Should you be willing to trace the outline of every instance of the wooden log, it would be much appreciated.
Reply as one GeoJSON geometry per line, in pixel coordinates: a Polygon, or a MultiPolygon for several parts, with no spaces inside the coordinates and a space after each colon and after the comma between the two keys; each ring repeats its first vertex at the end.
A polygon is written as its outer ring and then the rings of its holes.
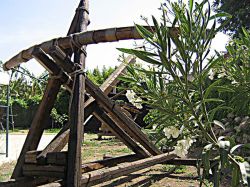
{"type": "Polygon", "coordinates": [[[17,178],[22,176],[22,167],[24,163],[25,159],[25,153],[32,150],[36,150],[40,141],[46,123],[50,116],[50,113],[52,109],[61,85],[63,83],[58,79],[49,79],[48,84],[46,88],[41,102],[38,108],[33,120],[29,131],[24,144],[16,165],[12,175],[11,178],[17,178]]]}
{"type": "Polygon", "coordinates": [[[131,119],[124,114],[119,107],[106,96],[104,95],[102,91],[87,78],[86,77],[85,83],[87,92],[91,94],[95,99],[99,105],[105,109],[116,123],[117,124],[122,126],[126,132],[134,138],[149,152],[153,155],[161,154],[162,152],[153,144],[150,141],[144,133],[139,129],[137,124],[131,119]]]}
{"type": "Polygon", "coordinates": [[[94,185],[113,179],[127,174],[132,173],[151,166],[162,163],[168,160],[170,160],[176,157],[176,155],[174,154],[170,154],[167,153],[163,154],[144,159],[143,159],[129,163],[124,163],[117,166],[106,169],[89,172],[82,175],[81,184],[81,186],[85,186],[86,184],[90,185],[94,185]]]}
{"type": "MultiPolygon", "coordinates": [[[[95,44],[103,42],[115,42],[120,40],[137,39],[142,39],[142,38],[134,26],[130,27],[110,28],[100,30],[88,31],[74,34],[71,36],[63,37],[50,40],[34,46],[22,51],[7,61],[3,66],[4,70],[10,70],[10,69],[15,67],[24,62],[26,62],[31,59],[32,59],[32,53],[35,47],[39,47],[40,48],[47,53],[48,53],[50,48],[55,45],[54,44],[56,40],[58,44],[63,50],[66,49],[71,48],[72,44],[72,40],[80,45],[84,45],[95,44]]],[[[152,27],[145,26],[145,28],[151,31],[153,31],[152,27]]],[[[169,28],[174,32],[177,28],[169,28]]]]}
{"type": "Polygon", "coordinates": [[[113,132],[117,138],[118,138],[134,152],[139,156],[142,158],[145,158],[150,156],[150,154],[149,154],[136,143],[125,131],[118,126],[110,119],[108,115],[99,108],[95,108],[97,109],[93,112],[97,115],[95,115],[100,121],[104,123],[108,126],[110,127],[110,128],[113,132]]]}
{"type": "MultiPolygon", "coordinates": [[[[69,116],[70,130],[68,146],[68,154],[67,173],[66,182],[67,186],[71,186],[78,187],[80,186],[81,176],[81,147],[84,129],[83,130],[84,118],[84,106],[85,84],[85,78],[83,74],[74,74],[74,82],[71,96],[71,100],[69,116]]],[[[89,22],[88,12],[89,8],[89,0],[81,0],[80,6],[84,8],[79,11],[78,23],[76,31],[81,32],[87,30],[87,26],[89,22]]],[[[85,45],[81,49],[75,48],[74,55],[74,63],[80,66],[84,71],[85,67],[85,61],[86,55],[83,51],[87,50],[85,45]]]]}

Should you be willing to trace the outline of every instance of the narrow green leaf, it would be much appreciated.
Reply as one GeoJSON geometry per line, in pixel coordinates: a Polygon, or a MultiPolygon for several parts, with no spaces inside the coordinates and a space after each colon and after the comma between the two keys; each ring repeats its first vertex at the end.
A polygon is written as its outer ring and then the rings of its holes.
{"type": "Polygon", "coordinates": [[[213,19],[225,17],[230,18],[232,18],[232,15],[228,13],[224,12],[221,12],[216,14],[212,16],[211,16],[209,20],[213,20],[213,19]]]}
{"type": "Polygon", "coordinates": [[[225,129],[225,128],[222,122],[218,121],[219,120],[214,120],[213,123],[218,126],[222,128],[224,131],[225,129]]]}
{"type": "Polygon", "coordinates": [[[190,16],[192,14],[193,8],[193,0],[189,0],[189,8],[190,16]]]}
{"type": "Polygon", "coordinates": [[[240,175],[239,171],[237,167],[233,165],[232,174],[232,187],[238,187],[240,184],[239,179],[240,181],[240,175]]]}
{"type": "Polygon", "coordinates": [[[135,82],[133,83],[138,82],[132,78],[126,77],[120,77],[117,79],[127,82],[132,82],[130,83],[135,82]]]}

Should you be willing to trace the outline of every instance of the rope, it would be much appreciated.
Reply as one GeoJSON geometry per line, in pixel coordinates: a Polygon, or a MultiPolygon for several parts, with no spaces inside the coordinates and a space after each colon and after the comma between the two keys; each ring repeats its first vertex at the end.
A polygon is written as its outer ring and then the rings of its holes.
{"type": "Polygon", "coordinates": [[[74,71],[68,74],[71,76],[72,76],[81,75],[79,74],[86,76],[86,72],[79,64],[75,63],[74,66],[74,71]]]}
{"type": "Polygon", "coordinates": [[[70,45],[73,53],[74,51],[74,47],[75,47],[79,50],[86,56],[87,56],[87,54],[86,50],[82,48],[82,44],[77,40],[74,38],[76,36],[72,34],[70,36],[69,34],[70,40],[70,45]]]}

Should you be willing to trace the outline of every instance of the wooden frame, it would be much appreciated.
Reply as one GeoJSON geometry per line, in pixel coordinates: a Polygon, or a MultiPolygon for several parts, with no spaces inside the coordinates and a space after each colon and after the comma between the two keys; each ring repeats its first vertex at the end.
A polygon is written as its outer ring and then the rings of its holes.
{"type": "MultiPolygon", "coordinates": [[[[86,31],[89,21],[89,6],[88,0],[81,0],[66,37],[58,38],[33,46],[19,53],[4,64],[4,69],[8,70],[15,67],[20,64],[34,58],[44,67],[49,71],[50,77],[42,100],[36,113],[26,140],[13,173],[12,178],[17,180],[6,183],[0,183],[0,185],[19,186],[25,184],[32,186],[54,182],[53,185],[58,186],[62,185],[79,187],[80,186],[97,184],[156,164],[173,160],[177,156],[174,154],[162,153],[148,138],[141,130],[135,122],[131,119],[107,96],[114,86],[119,82],[118,77],[125,72],[126,65],[135,61],[135,57],[128,57],[126,64],[121,64],[109,78],[99,87],[89,80],[84,73],[86,53],[86,45],[102,42],[111,42],[130,39],[142,39],[135,27],[112,28],[108,29],[93,31],[86,31]],[[84,129],[83,128],[84,121],[91,113],[108,126],[117,137],[136,154],[128,155],[82,164],[81,155],[81,147],[84,129]],[[37,151],[37,147],[42,135],[46,120],[49,116],[61,86],[63,85],[71,92],[71,96],[69,114],[69,122],[56,136],[43,151],[37,151]],[[85,95],[87,91],[92,96],[85,102],[85,95]],[[61,151],[68,142],[68,152],[61,151]],[[74,60],[71,61],[72,54],[74,54],[74,60]]],[[[153,31],[154,27],[146,27],[148,30],[153,31]]]]}

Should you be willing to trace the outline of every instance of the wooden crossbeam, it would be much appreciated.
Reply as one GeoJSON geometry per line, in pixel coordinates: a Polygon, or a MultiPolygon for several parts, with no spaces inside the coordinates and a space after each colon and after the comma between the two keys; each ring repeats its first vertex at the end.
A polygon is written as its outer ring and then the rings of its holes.
{"type": "Polygon", "coordinates": [[[43,133],[45,125],[48,120],[50,116],[50,113],[53,107],[62,82],[58,79],[49,79],[48,84],[46,88],[41,102],[37,110],[33,120],[27,136],[21,152],[17,161],[17,163],[14,170],[12,175],[11,178],[17,178],[22,176],[22,167],[25,159],[25,155],[27,151],[34,150],[38,149],[37,148],[43,133]]]}
{"type": "Polygon", "coordinates": [[[90,185],[94,185],[113,179],[133,172],[138,171],[145,168],[153,166],[153,165],[163,163],[176,157],[176,155],[174,154],[164,153],[166,154],[163,154],[151,157],[128,163],[124,163],[120,164],[117,166],[106,169],[89,172],[82,175],[81,184],[81,186],[85,186],[86,184],[90,185]]]}

